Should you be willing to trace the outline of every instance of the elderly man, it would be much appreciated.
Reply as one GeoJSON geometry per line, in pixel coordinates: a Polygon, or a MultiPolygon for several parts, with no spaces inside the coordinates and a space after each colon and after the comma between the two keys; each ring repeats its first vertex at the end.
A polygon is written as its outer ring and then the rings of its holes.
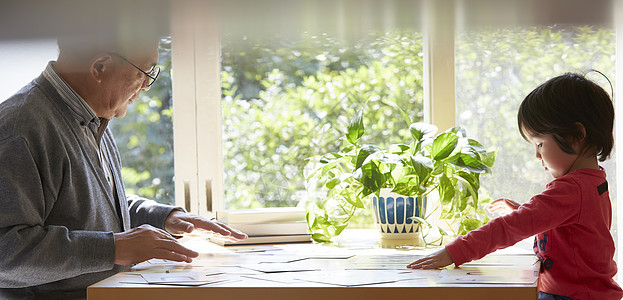
{"type": "Polygon", "coordinates": [[[0,218],[0,298],[29,299],[33,298],[58,299],[85,298],[87,286],[125,269],[129,265],[155,258],[189,262],[199,254],[180,245],[171,235],[203,229],[236,239],[243,239],[247,236],[221,224],[188,214],[182,209],[158,204],[150,200],[125,194],[119,154],[107,124],[112,117],[124,117],[128,105],[153,83],[157,76],[158,38],[121,39],[59,39],[59,55],[57,61],[50,62],[41,75],[0,105],[0,218]]]}

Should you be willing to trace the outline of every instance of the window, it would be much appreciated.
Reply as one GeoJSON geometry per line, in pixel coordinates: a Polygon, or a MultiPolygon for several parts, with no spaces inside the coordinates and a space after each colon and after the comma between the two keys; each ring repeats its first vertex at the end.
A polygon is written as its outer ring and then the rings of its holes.
{"type": "MultiPolygon", "coordinates": [[[[615,86],[616,36],[611,13],[613,3],[609,1],[595,2],[572,1],[524,2],[519,6],[503,1],[494,5],[486,1],[471,1],[470,5],[458,6],[463,18],[457,27],[455,48],[456,120],[457,124],[465,127],[483,144],[495,147],[499,153],[493,169],[493,176],[482,177],[482,184],[491,194],[493,199],[504,197],[523,203],[542,191],[551,178],[535,157],[534,147],[523,140],[517,127],[517,110],[520,103],[529,92],[548,79],[565,72],[585,73],[592,68],[604,73],[615,86]],[[495,5],[505,5],[509,9],[499,10],[495,5]],[[490,9],[496,10],[495,14],[484,13],[490,9]]],[[[607,172],[613,211],[613,224],[611,232],[617,245],[620,238],[617,192],[618,188],[616,162],[618,157],[614,149],[609,160],[600,164],[607,172]]],[[[586,77],[597,82],[612,96],[611,86],[600,74],[590,73],[586,77]]]]}
{"type": "MultiPolygon", "coordinates": [[[[483,176],[483,184],[492,194],[494,199],[504,196],[522,202],[529,200],[531,196],[541,192],[551,178],[542,168],[534,155],[534,148],[523,140],[518,131],[516,114],[520,103],[529,92],[548,79],[565,72],[585,72],[593,68],[602,72],[614,83],[615,35],[610,15],[611,4],[606,1],[598,5],[593,3],[589,9],[584,2],[565,2],[565,10],[554,9],[558,3],[541,4],[538,10],[534,10],[532,5],[514,10],[502,10],[494,15],[480,15],[476,11],[485,11],[485,1],[474,1],[461,9],[465,16],[456,33],[455,57],[457,124],[466,127],[483,143],[495,147],[498,151],[498,157],[493,170],[494,176],[483,176]],[[534,20],[517,18],[521,14],[533,16],[534,20]],[[541,10],[547,11],[548,15],[542,15],[541,10]],[[591,15],[583,12],[591,10],[591,15]]],[[[599,83],[610,94],[611,88],[607,81],[600,75],[594,73],[587,76],[599,83]]],[[[615,182],[614,158],[604,164],[611,182],[615,182]]],[[[614,204],[616,196],[616,185],[612,184],[610,192],[614,204]]]]}
{"type": "MultiPolygon", "coordinates": [[[[432,101],[414,101],[411,113],[444,129],[455,124],[466,128],[470,136],[496,148],[514,144],[513,154],[523,153],[520,160],[510,154],[501,154],[494,170],[497,176],[485,176],[483,185],[496,197],[502,191],[510,191],[507,197],[525,198],[540,191],[548,178],[542,172],[528,177],[526,185],[516,189],[513,185],[523,180],[520,176],[502,183],[507,173],[536,172],[531,148],[520,137],[514,127],[517,104],[530,90],[553,74],[571,68],[579,71],[588,64],[578,62],[583,47],[587,47],[595,64],[613,80],[612,62],[614,45],[610,2],[606,1],[588,9],[583,1],[560,2],[556,1],[543,5],[537,0],[520,4],[513,1],[482,1],[436,1],[433,10],[426,10],[426,3],[417,1],[358,1],[230,1],[219,11],[207,7],[187,9],[178,22],[177,38],[188,44],[179,48],[187,60],[193,72],[182,84],[195,86],[197,125],[197,150],[184,158],[196,156],[199,161],[194,172],[200,174],[198,181],[189,180],[185,183],[192,198],[196,197],[200,207],[216,209],[297,204],[302,186],[301,169],[304,164],[301,159],[321,152],[323,139],[335,139],[346,120],[339,118],[324,124],[313,118],[330,118],[339,114],[348,117],[362,102],[346,98],[339,102],[343,111],[314,111],[315,101],[332,99],[341,76],[362,67],[370,69],[375,59],[382,61],[390,58],[380,49],[382,39],[392,41],[392,35],[406,37],[417,55],[400,67],[416,71],[413,97],[432,101]],[[538,59],[554,58],[550,68],[539,68],[531,72],[514,73],[513,69],[539,66],[538,59]],[[516,58],[503,56],[509,47],[528,63],[522,64],[516,58]],[[198,27],[188,23],[193,13],[201,16],[198,27]],[[504,135],[494,134],[495,123],[503,124],[504,135]],[[575,52],[564,55],[558,47],[572,47],[575,52]],[[533,45],[525,42],[528,37],[540,34],[533,45]],[[523,161],[523,165],[504,165],[508,160],[523,161]],[[222,18],[219,31],[213,29],[219,14],[222,18]],[[420,22],[431,25],[428,36],[420,22]],[[432,84],[432,96],[422,92],[432,84]],[[314,129],[311,137],[306,133],[303,126],[314,129]],[[455,89],[448,97],[439,93],[455,89]],[[454,51],[444,52],[449,42],[454,51]],[[435,76],[425,77],[430,68],[435,76]],[[594,41],[582,41],[587,37],[594,37],[594,41]],[[439,120],[452,115],[451,121],[439,120]],[[224,199],[221,203],[207,198],[224,199]],[[198,37],[191,44],[189,36],[198,37]],[[436,45],[430,49],[431,38],[436,45]],[[216,80],[221,84],[214,90],[216,80]]],[[[370,96],[369,111],[379,109],[370,96]]]]}
{"type": "Polygon", "coordinates": [[[224,185],[235,188],[225,190],[226,208],[245,208],[263,206],[295,206],[305,195],[304,168],[313,156],[338,149],[348,123],[358,110],[365,105],[366,138],[376,142],[395,143],[408,138],[408,126],[393,105],[398,105],[408,112],[414,121],[422,119],[422,57],[421,34],[414,31],[391,30],[386,32],[372,33],[364,39],[351,44],[343,43],[329,33],[303,34],[300,40],[254,39],[248,36],[236,39],[232,36],[223,36],[222,41],[223,131],[224,185]]]}
{"type": "MultiPolygon", "coordinates": [[[[230,187],[224,190],[225,207],[230,208],[296,206],[306,195],[304,169],[312,157],[338,149],[348,123],[358,110],[365,105],[366,139],[377,142],[395,143],[408,138],[408,125],[392,105],[398,105],[406,111],[414,121],[422,120],[422,37],[418,25],[400,21],[399,12],[418,13],[418,7],[411,3],[407,5],[393,1],[383,3],[367,1],[357,3],[348,1],[309,3],[301,7],[299,2],[280,1],[278,10],[289,14],[262,14],[246,21],[243,17],[224,23],[221,35],[221,66],[223,126],[224,186],[230,187]],[[285,23],[288,31],[275,30],[285,23]],[[304,24],[303,20],[312,20],[319,24],[304,24]]],[[[272,10],[263,1],[257,10],[272,10]]]]}
{"type": "MultiPolygon", "coordinates": [[[[543,169],[535,156],[533,146],[524,141],[518,131],[516,114],[520,103],[529,92],[548,79],[565,72],[583,72],[594,69],[604,72],[614,83],[615,34],[612,28],[583,25],[545,25],[504,28],[467,30],[457,35],[456,54],[456,90],[457,124],[466,127],[484,144],[494,147],[498,150],[498,157],[493,170],[494,176],[483,176],[483,184],[495,198],[505,197],[522,202],[528,201],[532,195],[540,193],[551,178],[543,169]]],[[[587,77],[600,83],[609,94],[612,89],[606,80],[600,75],[593,73],[587,77]]],[[[609,160],[603,165],[608,173],[610,182],[615,182],[614,160],[609,160]]],[[[610,188],[611,197],[615,200],[616,184],[610,188]]]]}
{"type": "Polygon", "coordinates": [[[119,149],[122,161],[122,174],[127,193],[134,194],[154,200],[164,204],[175,204],[174,183],[172,101],[171,76],[171,38],[164,38],[160,43],[158,67],[162,69],[157,79],[147,92],[141,93],[138,99],[128,106],[126,117],[116,118],[109,123],[119,149]]]}

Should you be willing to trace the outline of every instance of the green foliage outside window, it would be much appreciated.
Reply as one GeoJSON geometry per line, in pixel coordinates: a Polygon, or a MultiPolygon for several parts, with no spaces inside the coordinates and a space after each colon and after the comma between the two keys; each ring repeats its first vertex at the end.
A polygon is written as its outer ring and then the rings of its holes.
{"type": "MultiPolygon", "coordinates": [[[[456,83],[457,124],[465,128],[479,141],[498,150],[498,156],[491,176],[483,177],[483,183],[494,198],[507,197],[522,203],[545,188],[545,184],[552,179],[543,169],[535,156],[534,146],[523,140],[519,133],[516,114],[520,103],[529,92],[548,79],[566,72],[585,72],[591,69],[596,69],[606,74],[614,85],[615,57],[615,35],[613,29],[599,28],[587,26],[550,26],[552,27],[503,29],[490,30],[482,29],[457,34],[455,63],[456,83]]],[[[589,79],[597,81],[607,92],[611,92],[609,84],[599,74],[588,74],[589,79]]],[[[614,160],[610,160],[603,164],[610,178],[614,175],[614,160]]],[[[613,184],[609,194],[614,198],[616,186],[613,184]]]]}
{"type": "Polygon", "coordinates": [[[141,93],[140,97],[128,106],[128,111],[125,117],[112,120],[110,125],[122,158],[122,174],[126,188],[126,192],[155,200],[164,204],[174,204],[174,184],[172,106],[171,67],[170,39],[163,39],[160,44],[159,59],[158,64],[161,70],[156,82],[152,85],[149,91],[141,93]]]}
{"type": "Polygon", "coordinates": [[[412,32],[395,31],[383,34],[377,34],[355,44],[341,44],[328,35],[316,36],[304,36],[298,43],[279,40],[224,39],[222,68],[224,152],[225,158],[225,196],[228,208],[242,208],[297,205],[305,190],[303,171],[309,157],[339,149],[343,141],[339,140],[351,117],[367,100],[369,109],[366,114],[368,132],[367,139],[381,145],[396,143],[410,138],[408,131],[402,126],[403,118],[389,103],[395,103],[401,107],[416,121],[422,121],[422,61],[421,34],[412,32]]]}
{"type": "MultiPolygon", "coordinates": [[[[227,208],[243,208],[296,205],[304,195],[304,167],[308,162],[304,158],[339,150],[348,120],[363,103],[369,101],[365,118],[367,143],[390,145],[409,138],[409,133],[396,120],[402,120],[399,112],[386,103],[397,103],[416,121],[422,121],[422,38],[420,33],[395,31],[376,34],[357,42],[341,43],[330,35],[305,35],[299,40],[244,38],[224,35],[222,40],[223,148],[225,168],[225,197],[227,208]]],[[[463,127],[478,140],[498,150],[498,158],[492,174],[482,181],[493,198],[505,196],[524,202],[531,195],[542,190],[547,179],[535,158],[532,149],[517,132],[516,113],[519,103],[528,92],[547,79],[566,71],[581,71],[594,68],[604,72],[614,82],[615,37],[613,30],[588,27],[553,27],[509,29],[487,29],[456,34],[456,73],[457,125],[463,127]]],[[[173,149],[169,43],[164,42],[160,57],[161,75],[151,89],[132,104],[126,117],[111,122],[124,164],[123,173],[127,191],[156,199],[163,203],[173,203],[173,149]]],[[[611,176],[615,169],[607,167],[611,176]]]]}

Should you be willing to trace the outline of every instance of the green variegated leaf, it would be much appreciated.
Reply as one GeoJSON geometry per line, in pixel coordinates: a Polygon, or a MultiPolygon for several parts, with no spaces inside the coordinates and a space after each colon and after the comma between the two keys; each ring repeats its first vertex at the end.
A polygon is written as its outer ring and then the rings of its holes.
{"type": "Polygon", "coordinates": [[[463,168],[467,169],[472,172],[477,173],[490,173],[490,168],[486,164],[482,163],[479,159],[475,157],[478,154],[474,153],[468,153],[460,152],[458,158],[453,164],[463,168]]]}
{"type": "Polygon", "coordinates": [[[428,137],[432,137],[438,130],[438,128],[434,125],[426,123],[416,122],[418,123],[415,123],[411,124],[409,128],[411,135],[416,142],[424,139],[428,137]]]}
{"type": "Polygon", "coordinates": [[[444,131],[447,133],[453,133],[459,137],[466,137],[467,135],[465,129],[464,129],[460,127],[454,127],[444,131]]]}
{"type": "Polygon", "coordinates": [[[497,151],[491,151],[487,152],[485,153],[487,154],[481,155],[481,161],[490,168],[492,168],[495,162],[497,155],[497,151]]]}
{"type": "Polygon", "coordinates": [[[484,224],[479,220],[471,218],[462,221],[461,220],[459,232],[460,235],[464,235],[473,230],[478,228],[484,224]]]}
{"type": "Polygon", "coordinates": [[[311,236],[311,238],[315,241],[325,243],[327,243],[331,241],[329,237],[328,238],[325,234],[319,233],[313,233],[311,236]]]}
{"type": "Polygon", "coordinates": [[[401,154],[410,149],[410,147],[409,145],[401,144],[395,144],[390,146],[390,150],[389,151],[390,153],[401,154]]]}
{"type": "Polygon", "coordinates": [[[349,125],[348,125],[346,137],[348,141],[352,144],[355,144],[364,133],[363,114],[364,109],[363,106],[351,121],[349,125]]]}
{"type": "Polygon", "coordinates": [[[334,235],[338,235],[348,226],[348,222],[344,223],[346,224],[342,224],[335,226],[335,228],[334,235]]]}
{"type": "Polygon", "coordinates": [[[433,162],[430,158],[422,156],[411,156],[411,166],[412,166],[415,173],[418,177],[420,180],[420,182],[418,182],[418,186],[421,182],[421,181],[428,177],[429,175],[432,171],[434,166],[433,162]]]}
{"type": "Polygon", "coordinates": [[[410,219],[417,223],[422,227],[429,228],[433,227],[433,225],[429,223],[426,219],[420,217],[414,216],[416,217],[410,217],[410,219]]]}
{"type": "Polygon", "coordinates": [[[342,181],[339,178],[335,177],[334,178],[330,180],[326,183],[326,187],[330,189],[332,189],[342,181]]]}
{"type": "Polygon", "coordinates": [[[439,188],[440,200],[441,204],[445,205],[449,204],[454,196],[455,192],[455,188],[453,184],[449,178],[444,175],[442,175],[439,179],[439,188]]]}
{"type": "Polygon", "coordinates": [[[453,152],[457,145],[458,141],[458,137],[453,133],[449,132],[445,132],[438,136],[433,142],[431,150],[431,153],[433,157],[433,160],[440,160],[445,158],[449,156],[453,152]]]}
{"type": "Polygon", "coordinates": [[[481,155],[487,154],[486,153],[487,151],[485,147],[475,140],[471,139],[468,139],[468,143],[469,147],[481,155]]]}
{"type": "Polygon", "coordinates": [[[357,169],[361,167],[368,158],[371,155],[378,152],[381,152],[381,150],[378,146],[372,145],[364,145],[359,151],[357,155],[357,161],[356,159],[355,169],[357,169]]]}
{"type": "Polygon", "coordinates": [[[409,176],[402,177],[395,185],[392,192],[406,196],[413,196],[419,192],[419,181],[418,176],[414,175],[407,175],[409,176]]]}
{"type": "Polygon", "coordinates": [[[365,197],[373,193],[378,193],[385,182],[385,176],[381,173],[377,164],[375,161],[370,161],[363,165],[353,174],[354,178],[358,180],[363,186],[362,197],[365,197]]]}

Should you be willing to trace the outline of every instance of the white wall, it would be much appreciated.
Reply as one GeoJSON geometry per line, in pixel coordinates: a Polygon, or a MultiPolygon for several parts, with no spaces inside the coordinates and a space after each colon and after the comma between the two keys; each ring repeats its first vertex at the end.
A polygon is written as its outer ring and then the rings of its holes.
{"type": "Polygon", "coordinates": [[[16,92],[22,87],[40,74],[50,60],[55,60],[58,53],[56,40],[50,39],[44,39],[40,40],[0,40],[0,102],[5,100],[16,92]]]}

